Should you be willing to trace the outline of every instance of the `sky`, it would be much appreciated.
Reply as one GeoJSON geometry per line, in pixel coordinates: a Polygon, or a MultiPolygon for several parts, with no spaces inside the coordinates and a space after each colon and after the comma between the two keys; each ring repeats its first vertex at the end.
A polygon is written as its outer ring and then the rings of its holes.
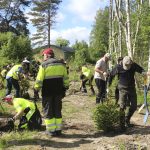
{"type": "MultiPolygon", "coordinates": [[[[59,6],[59,8],[57,12],[56,20],[56,24],[53,25],[51,32],[51,43],[53,43],[54,44],[56,39],[59,37],[69,40],[69,41],[71,45],[75,43],[76,40],[81,41],[83,40],[87,42],[88,44],[89,40],[89,36],[92,28],[92,26],[94,23],[94,19],[96,15],[96,13],[99,8],[103,9],[107,4],[108,6],[108,0],[62,0],[62,2],[59,6]]],[[[36,32],[36,29],[32,27],[31,23],[29,26],[29,27],[31,35],[36,32]]]]}

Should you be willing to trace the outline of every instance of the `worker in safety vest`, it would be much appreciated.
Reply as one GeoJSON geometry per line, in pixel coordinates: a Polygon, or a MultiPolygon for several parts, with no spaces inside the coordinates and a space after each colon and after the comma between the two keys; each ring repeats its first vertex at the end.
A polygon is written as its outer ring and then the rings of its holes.
{"type": "Polygon", "coordinates": [[[1,87],[4,88],[5,80],[7,72],[8,72],[7,67],[8,66],[3,66],[3,68],[0,75],[1,79],[1,87]]]}
{"type": "Polygon", "coordinates": [[[3,66],[3,68],[1,72],[1,75],[4,80],[6,78],[7,70],[8,72],[7,67],[8,66],[3,66]]]}
{"type": "Polygon", "coordinates": [[[14,96],[19,97],[20,97],[20,89],[19,82],[17,81],[21,81],[21,75],[22,75],[27,71],[27,67],[26,63],[21,62],[23,63],[19,65],[14,65],[8,72],[6,76],[6,82],[7,86],[6,84],[7,88],[6,95],[9,95],[11,93],[12,87],[12,86],[14,87],[16,91],[16,95],[14,96]]]}
{"type": "Polygon", "coordinates": [[[49,135],[53,136],[57,136],[61,135],[62,127],[62,116],[61,112],[62,106],[62,98],[64,97],[66,89],[68,89],[69,83],[67,72],[67,70],[63,62],[54,58],[54,53],[52,49],[50,48],[47,49],[45,49],[42,53],[44,58],[44,62],[41,65],[39,69],[34,88],[34,90],[38,92],[42,87],[42,103],[45,116],[46,132],[49,135]]]}
{"type": "Polygon", "coordinates": [[[89,81],[89,85],[91,90],[92,95],[95,95],[95,93],[92,83],[94,77],[90,69],[87,68],[87,66],[83,66],[82,69],[80,77],[81,81],[80,91],[85,92],[83,93],[87,93],[86,85],[87,81],[89,81]]]}
{"type": "Polygon", "coordinates": [[[20,122],[18,126],[18,129],[22,130],[23,129],[30,129],[28,130],[40,129],[42,122],[41,116],[39,111],[35,103],[32,102],[23,98],[15,98],[11,95],[7,95],[4,99],[9,105],[13,105],[17,113],[12,119],[14,121],[16,121],[18,118],[20,121],[20,122]]]}

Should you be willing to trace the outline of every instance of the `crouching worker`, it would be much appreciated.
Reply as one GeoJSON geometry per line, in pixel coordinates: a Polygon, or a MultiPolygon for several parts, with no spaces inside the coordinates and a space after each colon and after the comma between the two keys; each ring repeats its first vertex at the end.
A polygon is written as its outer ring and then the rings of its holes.
{"type": "Polygon", "coordinates": [[[13,105],[17,113],[12,119],[14,122],[18,119],[20,120],[20,122],[18,126],[19,131],[20,130],[27,129],[31,130],[40,129],[41,127],[42,121],[40,113],[35,103],[31,102],[30,101],[23,98],[15,98],[11,95],[7,95],[4,99],[9,105],[13,105]]]}
{"type": "Polygon", "coordinates": [[[81,82],[80,91],[84,92],[82,93],[87,93],[86,84],[89,80],[89,85],[91,90],[91,94],[94,95],[95,95],[95,92],[92,84],[94,76],[91,71],[92,70],[88,69],[86,65],[82,67],[81,75],[80,76],[81,82]]]}

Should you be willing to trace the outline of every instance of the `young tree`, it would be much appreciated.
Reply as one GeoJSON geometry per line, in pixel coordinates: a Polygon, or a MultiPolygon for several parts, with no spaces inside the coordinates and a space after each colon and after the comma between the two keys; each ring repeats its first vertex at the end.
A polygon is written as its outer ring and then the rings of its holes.
{"type": "Polygon", "coordinates": [[[70,43],[69,40],[64,39],[61,37],[60,37],[56,39],[55,44],[61,46],[69,46],[70,43]]]}
{"type": "Polygon", "coordinates": [[[23,8],[29,6],[30,2],[29,0],[1,0],[0,3],[0,32],[12,32],[18,35],[24,34],[25,35],[29,34],[29,30],[27,28],[27,23],[26,19],[24,15],[23,8]]]}
{"type": "Polygon", "coordinates": [[[58,7],[59,3],[60,5],[61,0],[33,0],[33,7],[30,13],[29,14],[33,16],[33,20],[32,18],[31,20],[33,24],[37,29],[37,33],[33,35],[33,40],[36,40],[35,44],[43,44],[43,41],[45,45],[47,43],[50,48],[50,33],[51,27],[55,22],[55,17],[57,13],[58,7]],[[45,41],[46,41],[48,42],[45,43],[45,41]]]}
{"type": "Polygon", "coordinates": [[[31,57],[32,56],[31,45],[30,38],[29,40],[28,36],[22,36],[24,35],[17,36],[12,33],[8,32],[6,33],[4,33],[0,34],[0,58],[3,57],[8,58],[6,59],[11,60],[15,62],[16,61],[22,61],[24,57],[29,56],[31,57]]]}
{"type": "Polygon", "coordinates": [[[72,46],[74,50],[75,48],[75,54],[74,63],[76,67],[80,67],[87,62],[88,58],[88,45],[85,41],[81,41],[81,42],[76,41],[76,43],[72,46]]]}

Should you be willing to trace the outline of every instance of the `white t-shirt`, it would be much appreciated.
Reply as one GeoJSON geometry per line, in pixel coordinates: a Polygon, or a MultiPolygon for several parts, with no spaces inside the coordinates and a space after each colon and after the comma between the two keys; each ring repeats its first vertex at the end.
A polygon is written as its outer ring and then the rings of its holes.
{"type": "MultiPolygon", "coordinates": [[[[104,58],[99,59],[96,63],[95,68],[99,68],[101,71],[106,72],[107,72],[108,68],[108,64],[105,62],[104,58]]],[[[99,73],[95,71],[94,78],[97,79],[97,78],[100,79],[105,80],[105,78],[103,74],[101,73],[99,73]]]]}

